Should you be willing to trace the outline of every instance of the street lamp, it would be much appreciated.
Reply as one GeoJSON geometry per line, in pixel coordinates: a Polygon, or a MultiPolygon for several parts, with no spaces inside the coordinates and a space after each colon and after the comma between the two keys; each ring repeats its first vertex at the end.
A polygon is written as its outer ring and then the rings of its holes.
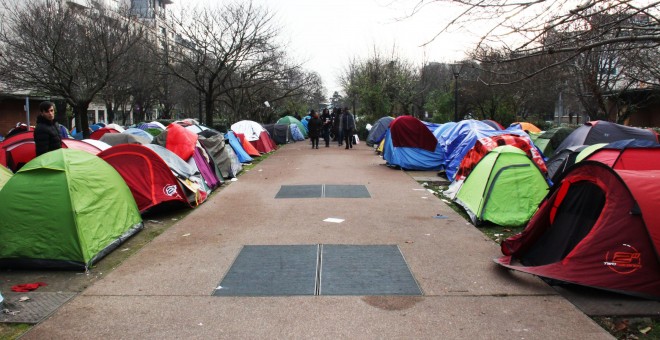
{"type": "Polygon", "coordinates": [[[455,64],[451,64],[452,71],[454,78],[455,82],[454,87],[454,100],[454,122],[458,122],[459,121],[458,116],[458,78],[462,69],[464,65],[463,63],[453,63],[455,64]]]}

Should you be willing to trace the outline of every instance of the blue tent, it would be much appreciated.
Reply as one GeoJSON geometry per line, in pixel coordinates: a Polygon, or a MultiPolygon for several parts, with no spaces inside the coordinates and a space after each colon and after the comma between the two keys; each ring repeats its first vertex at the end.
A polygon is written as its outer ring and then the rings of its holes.
{"type": "Polygon", "coordinates": [[[308,127],[309,120],[311,119],[311,116],[307,115],[308,116],[303,117],[301,121],[301,122],[306,129],[310,129],[308,127]]]}
{"type": "Polygon", "coordinates": [[[421,148],[409,147],[393,147],[391,132],[388,128],[384,140],[383,157],[389,165],[399,166],[403,169],[410,170],[419,170],[423,171],[440,170],[442,166],[442,162],[444,158],[444,151],[442,146],[438,143],[435,151],[433,152],[421,148]]]}
{"type": "Polygon", "coordinates": [[[374,124],[370,131],[366,140],[366,143],[369,147],[380,143],[383,139],[389,127],[389,124],[395,119],[392,117],[386,116],[377,120],[374,124]]]}
{"type": "Polygon", "coordinates": [[[458,124],[455,122],[450,122],[443,124],[436,128],[433,132],[434,136],[440,141],[440,136],[446,131],[450,130],[456,126],[458,124]]]}
{"type": "Polygon", "coordinates": [[[248,163],[253,161],[253,158],[247,154],[243,147],[241,143],[233,131],[228,131],[225,137],[229,142],[236,155],[241,163],[248,163]]]}

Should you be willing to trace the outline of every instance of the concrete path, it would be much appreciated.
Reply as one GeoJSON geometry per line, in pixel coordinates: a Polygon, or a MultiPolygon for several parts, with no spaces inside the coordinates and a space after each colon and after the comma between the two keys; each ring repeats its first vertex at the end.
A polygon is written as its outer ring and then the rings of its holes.
{"type": "Polygon", "coordinates": [[[118,268],[58,310],[54,315],[28,332],[23,339],[109,339],[326,338],[381,339],[385,338],[484,339],[611,339],[609,334],[543,282],[533,276],[505,270],[491,261],[500,255],[499,246],[463,219],[404,172],[387,168],[383,160],[363,143],[348,151],[335,145],[313,151],[306,141],[284,147],[224,189],[127,260],[118,268]],[[218,297],[211,295],[244,245],[293,245],[297,244],[398,244],[424,296],[403,297],[369,296],[218,297]],[[281,186],[298,184],[357,184],[367,186],[372,199],[273,199],[281,186]],[[329,217],[345,219],[341,224],[322,222],[329,217]],[[434,219],[437,214],[446,215],[447,219],[434,219]]]}

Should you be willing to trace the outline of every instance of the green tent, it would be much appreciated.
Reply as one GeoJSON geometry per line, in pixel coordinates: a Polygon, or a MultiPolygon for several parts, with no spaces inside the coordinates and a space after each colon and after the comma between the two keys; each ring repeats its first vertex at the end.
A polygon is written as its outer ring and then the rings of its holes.
{"type": "Polygon", "coordinates": [[[279,119],[276,124],[285,124],[289,125],[292,124],[296,124],[303,135],[306,139],[308,137],[308,133],[307,128],[303,125],[301,121],[292,116],[286,116],[279,119]]]}
{"type": "Polygon", "coordinates": [[[549,158],[553,155],[555,150],[568,135],[575,130],[575,128],[557,127],[538,134],[529,134],[534,143],[537,148],[542,152],[544,156],[549,158]]]}
{"type": "Polygon", "coordinates": [[[86,269],[118,246],[127,238],[142,229],[141,217],[131,192],[122,178],[111,166],[100,158],[87,152],[71,149],[60,149],[39,156],[22,167],[6,184],[0,193],[0,268],[53,269],[86,269]]]}
{"type": "Polygon", "coordinates": [[[0,191],[8,180],[12,177],[13,173],[9,169],[2,165],[0,165],[0,191]]]}
{"type": "Polygon", "coordinates": [[[460,188],[456,196],[456,202],[463,206],[475,225],[486,221],[503,226],[518,226],[523,225],[529,220],[548,191],[548,185],[542,173],[532,160],[528,158],[524,151],[512,146],[507,145],[495,148],[482,158],[460,188]]]}

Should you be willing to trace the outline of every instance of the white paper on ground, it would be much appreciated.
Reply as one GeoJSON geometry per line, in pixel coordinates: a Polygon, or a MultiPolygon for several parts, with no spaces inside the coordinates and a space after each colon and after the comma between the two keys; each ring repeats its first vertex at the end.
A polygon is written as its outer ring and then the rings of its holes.
{"type": "Polygon", "coordinates": [[[345,220],[344,219],[334,218],[325,218],[327,219],[323,220],[324,222],[337,223],[341,223],[345,220]]]}

